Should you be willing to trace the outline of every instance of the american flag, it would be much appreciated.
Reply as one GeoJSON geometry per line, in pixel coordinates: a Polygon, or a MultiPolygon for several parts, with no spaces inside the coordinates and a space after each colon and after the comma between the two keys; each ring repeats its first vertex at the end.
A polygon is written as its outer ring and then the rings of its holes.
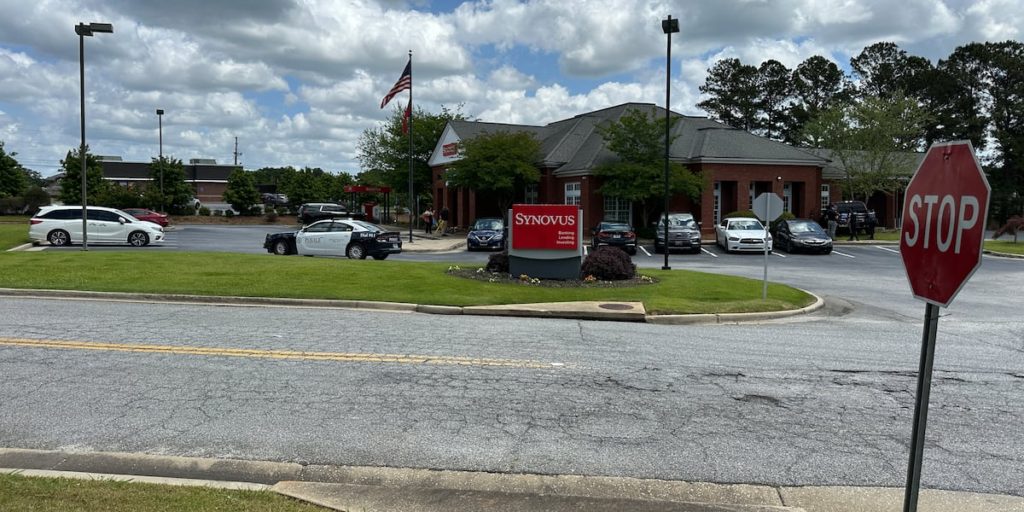
{"type": "Polygon", "coordinates": [[[389,102],[392,98],[400,92],[406,90],[411,89],[412,82],[411,81],[411,57],[401,76],[395,84],[382,100],[381,105],[382,110],[389,102]]]}

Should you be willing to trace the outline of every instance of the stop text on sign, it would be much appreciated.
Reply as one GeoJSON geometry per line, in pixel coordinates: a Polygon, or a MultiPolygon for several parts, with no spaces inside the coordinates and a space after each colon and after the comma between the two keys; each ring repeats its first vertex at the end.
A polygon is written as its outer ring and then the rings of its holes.
{"type": "Polygon", "coordinates": [[[510,227],[512,231],[512,248],[516,250],[524,249],[533,250],[571,250],[578,251],[580,247],[579,233],[580,211],[577,205],[533,205],[513,204],[510,227]]]}
{"type": "Polygon", "coordinates": [[[938,251],[945,253],[952,247],[954,254],[960,254],[965,233],[977,225],[980,215],[980,202],[976,196],[966,195],[958,197],[948,194],[941,196],[915,194],[909,198],[907,213],[911,224],[908,229],[904,229],[904,241],[907,247],[914,247],[920,242],[924,249],[930,249],[933,240],[938,251]],[[923,213],[923,219],[918,215],[923,213]]]}

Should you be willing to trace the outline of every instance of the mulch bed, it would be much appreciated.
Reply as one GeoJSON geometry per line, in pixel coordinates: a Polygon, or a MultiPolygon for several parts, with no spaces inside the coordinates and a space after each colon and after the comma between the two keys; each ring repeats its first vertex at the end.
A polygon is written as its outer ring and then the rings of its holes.
{"type": "Polygon", "coordinates": [[[581,279],[567,280],[528,278],[524,279],[507,273],[488,272],[482,268],[466,268],[458,266],[453,266],[448,269],[447,273],[452,276],[486,282],[511,284],[527,286],[536,286],[558,288],[619,288],[653,284],[659,282],[652,277],[640,275],[631,279],[611,281],[595,280],[591,281],[581,279]]]}

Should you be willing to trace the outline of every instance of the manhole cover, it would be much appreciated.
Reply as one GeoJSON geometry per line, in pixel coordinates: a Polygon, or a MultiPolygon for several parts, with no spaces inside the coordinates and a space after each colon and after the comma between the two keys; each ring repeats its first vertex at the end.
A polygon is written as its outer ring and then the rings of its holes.
{"type": "Polygon", "coordinates": [[[635,308],[631,305],[625,304],[619,304],[610,303],[606,304],[599,304],[598,308],[613,310],[630,310],[635,308]]]}

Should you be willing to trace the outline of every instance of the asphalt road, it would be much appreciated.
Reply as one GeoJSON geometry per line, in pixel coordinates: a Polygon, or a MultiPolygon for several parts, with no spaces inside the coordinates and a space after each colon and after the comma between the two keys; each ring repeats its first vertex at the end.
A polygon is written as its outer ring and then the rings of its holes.
{"type": "MultiPolygon", "coordinates": [[[[0,447],[117,451],[324,463],[513,472],[603,475],[784,485],[903,485],[905,477],[924,305],[911,298],[898,255],[871,245],[841,249],[849,255],[769,257],[769,278],[826,295],[830,306],[811,316],[758,324],[677,326],[543,319],[435,316],[413,313],[17,299],[0,300],[0,447]]],[[[1018,302],[1024,283],[1024,261],[986,257],[984,264],[940,321],[923,478],[926,487],[1024,495],[1024,404],[1024,325],[1018,302]]],[[[672,255],[672,266],[761,278],[764,258],[756,255],[722,255],[672,255]]],[[[641,266],[661,266],[661,255],[635,258],[641,266]]]]}

